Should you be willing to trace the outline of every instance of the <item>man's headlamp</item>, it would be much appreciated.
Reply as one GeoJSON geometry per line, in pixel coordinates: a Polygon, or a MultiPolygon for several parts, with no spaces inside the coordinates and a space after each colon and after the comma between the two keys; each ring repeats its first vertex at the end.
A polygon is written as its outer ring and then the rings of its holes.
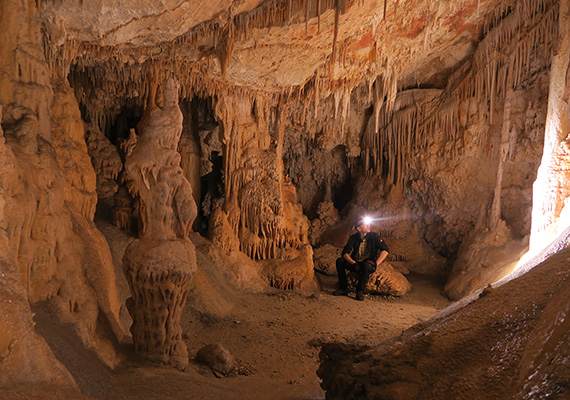
{"type": "Polygon", "coordinates": [[[368,216],[363,216],[365,217],[360,218],[356,224],[355,227],[358,227],[364,225],[370,225],[373,220],[372,218],[368,216]]]}

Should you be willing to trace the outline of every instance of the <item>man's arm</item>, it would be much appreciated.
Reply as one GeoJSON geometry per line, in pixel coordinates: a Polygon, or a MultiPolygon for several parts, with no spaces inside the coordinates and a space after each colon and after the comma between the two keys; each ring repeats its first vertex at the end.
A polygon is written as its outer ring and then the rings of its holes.
{"type": "Polygon", "coordinates": [[[354,259],[353,260],[349,253],[345,253],[344,255],[343,253],[343,257],[349,264],[353,265],[357,263],[356,262],[354,259]]]}
{"type": "Polygon", "coordinates": [[[377,243],[379,252],[380,252],[378,257],[376,260],[376,266],[380,265],[386,258],[387,257],[389,253],[389,249],[387,245],[383,239],[379,236],[378,237],[378,241],[377,243]]]}
{"type": "Polygon", "coordinates": [[[377,267],[379,265],[385,260],[389,253],[385,250],[382,250],[380,253],[379,257],[377,258],[376,263],[377,267]]]}
{"type": "Polygon", "coordinates": [[[353,237],[352,236],[348,239],[347,243],[343,249],[342,254],[342,258],[352,265],[357,263],[356,262],[351,256],[352,253],[354,249],[355,245],[353,237]]]}

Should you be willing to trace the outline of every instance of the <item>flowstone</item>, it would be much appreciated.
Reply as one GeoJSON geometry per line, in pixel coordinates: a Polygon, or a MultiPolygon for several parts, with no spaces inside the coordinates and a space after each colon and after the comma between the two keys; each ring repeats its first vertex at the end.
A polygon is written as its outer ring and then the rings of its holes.
{"type": "Polygon", "coordinates": [[[136,187],[140,200],[145,206],[140,208],[146,213],[145,226],[141,238],[132,242],[125,251],[123,266],[132,295],[127,301],[127,306],[133,319],[131,330],[136,351],[153,361],[171,364],[180,369],[184,369],[188,363],[187,347],[182,340],[182,330],[180,326],[180,316],[185,303],[190,283],[196,268],[195,247],[187,237],[197,213],[196,205],[192,196],[192,188],[184,176],[180,164],[180,156],[176,149],[181,135],[183,117],[178,104],[178,84],[169,79],[163,93],[164,107],[158,107],[154,102],[157,85],[154,81],[149,104],[138,128],[140,133],[136,146],[127,158],[125,166],[136,187]]]}

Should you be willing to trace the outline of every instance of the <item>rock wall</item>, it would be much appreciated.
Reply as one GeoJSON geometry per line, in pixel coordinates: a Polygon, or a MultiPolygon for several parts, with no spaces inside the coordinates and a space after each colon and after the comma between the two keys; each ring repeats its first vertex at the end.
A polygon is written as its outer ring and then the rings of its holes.
{"type": "MultiPolygon", "coordinates": [[[[7,232],[7,221],[5,211],[6,198],[7,190],[17,184],[17,166],[14,154],[6,144],[3,131],[0,126],[0,169],[2,176],[0,187],[0,268],[1,272],[0,277],[0,302],[2,311],[0,315],[0,322],[3,328],[0,337],[0,385],[34,382],[56,382],[62,385],[78,388],[72,376],[56,358],[45,342],[34,330],[33,316],[28,301],[29,294],[23,284],[13,255],[11,250],[10,237],[7,232]],[[35,359],[33,363],[27,362],[31,359],[35,359]]],[[[2,109],[0,105],[0,120],[2,115],[2,109]]]]}
{"type": "Polygon", "coordinates": [[[4,383],[52,381],[73,385],[69,375],[53,357],[40,337],[32,333],[31,315],[25,302],[49,302],[59,310],[61,317],[79,336],[86,347],[92,350],[109,366],[115,366],[119,359],[111,342],[122,340],[125,334],[118,321],[119,307],[111,258],[107,243],[92,223],[96,203],[95,175],[88,156],[78,104],[68,85],[49,69],[42,50],[40,29],[35,18],[36,2],[5,1],[0,6],[0,22],[3,27],[0,51],[0,103],[3,107],[2,126],[2,159],[1,180],[2,226],[6,234],[5,264],[9,275],[6,291],[13,292],[14,308],[4,317],[14,329],[4,338],[10,342],[10,336],[19,332],[22,342],[13,344],[13,352],[0,363],[4,383]],[[29,365],[30,351],[38,351],[38,361],[32,369],[29,365]],[[101,323],[112,328],[112,336],[101,335],[101,323]],[[24,366],[15,376],[14,365],[24,366]],[[15,266],[18,275],[11,273],[10,266],[15,266]],[[29,342],[30,348],[22,349],[29,342]]]}
{"type": "MultiPolygon", "coordinates": [[[[559,4],[547,4],[541,9],[533,9],[534,2],[521,2],[513,11],[488,33],[475,52],[477,65],[488,65],[482,69],[491,68],[491,76],[497,76],[496,87],[483,97],[485,113],[481,113],[481,103],[474,98],[478,114],[488,116],[477,121],[489,127],[487,133],[488,152],[485,158],[493,166],[491,178],[494,182],[492,192],[488,192],[485,208],[469,233],[465,235],[455,263],[445,288],[446,294],[452,299],[458,299],[511,273],[527,247],[531,221],[522,219],[520,215],[530,215],[533,209],[531,184],[537,175],[540,157],[545,139],[546,100],[551,94],[548,83],[552,78],[551,62],[557,37],[556,30],[565,31],[565,25],[559,25],[559,4]],[[485,64],[489,47],[505,56],[490,64],[485,64]],[[505,32],[510,32],[510,41],[496,40],[505,32]],[[527,61],[525,68],[517,67],[524,57],[527,61]]],[[[476,118],[469,111],[467,115],[471,120],[476,118]]],[[[485,132],[480,126],[472,131],[485,132]]]]}

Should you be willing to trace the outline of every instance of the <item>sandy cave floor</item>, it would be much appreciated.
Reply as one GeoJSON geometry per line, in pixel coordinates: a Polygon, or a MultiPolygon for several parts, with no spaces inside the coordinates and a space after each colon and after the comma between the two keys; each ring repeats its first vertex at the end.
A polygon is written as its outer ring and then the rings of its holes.
{"type": "Polygon", "coordinates": [[[317,399],[325,398],[317,377],[319,343],[332,341],[374,346],[417,323],[428,319],[449,304],[440,294],[440,287],[436,282],[422,277],[409,277],[415,289],[402,299],[367,295],[364,302],[355,301],[353,292],[349,297],[335,297],[330,294],[336,282],[336,278],[319,275],[323,291],[276,291],[264,294],[241,294],[239,302],[228,316],[222,318],[198,312],[193,308],[190,300],[185,310],[182,325],[191,360],[188,368],[183,372],[167,367],[131,361],[113,373],[109,386],[100,393],[104,399],[317,399]],[[218,378],[207,368],[192,360],[199,349],[208,343],[220,343],[231,352],[239,363],[235,376],[218,378]]]}

